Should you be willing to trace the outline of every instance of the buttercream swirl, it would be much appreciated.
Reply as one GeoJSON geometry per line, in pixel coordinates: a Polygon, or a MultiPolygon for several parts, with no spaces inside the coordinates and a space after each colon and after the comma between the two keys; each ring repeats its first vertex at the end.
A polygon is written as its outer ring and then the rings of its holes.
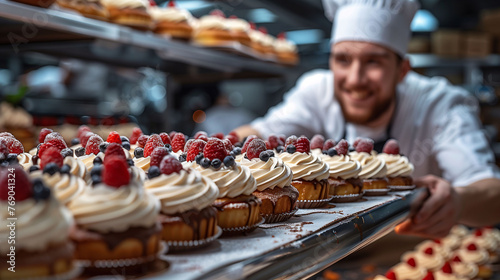
{"type": "Polygon", "coordinates": [[[469,250],[465,248],[460,248],[455,251],[455,252],[463,262],[469,263],[473,263],[479,265],[485,264],[488,262],[489,258],[489,253],[485,250],[479,247],[478,246],[477,250],[469,250]]]}
{"type": "Polygon", "coordinates": [[[375,155],[370,154],[363,152],[357,153],[359,152],[352,152],[349,154],[352,159],[360,162],[362,167],[362,171],[358,174],[361,179],[371,179],[382,178],[386,176],[387,172],[387,167],[384,160],[381,158],[379,158],[375,155]]]}
{"type": "Polygon", "coordinates": [[[426,240],[416,245],[416,250],[420,252],[420,253],[424,252],[427,248],[432,248],[434,254],[438,254],[439,255],[445,259],[449,259],[450,258],[452,253],[449,247],[444,246],[444,244],[440,244],[430,240],[426,240]]]}
{"type": "Polygon", "coordinates": [[[336,155],[332,157],[328,155],[320,154],[321,159],[329,165],[329,172],[331,178],[335,178],[346,179],[357,178],[362,169],[361,164],[357,161],[352,160],[349,156],[345,155],[336,155]]]}
{"type": "Polygon", "coordinates": [[[291,168],[293,175],[293,180],[301,179],[309,181],[316,180],[329,179],[329,165],[321,160],[321,158],[314,154],[302,153],[297,152],[292,154],[285,152],[278,155],[283,161],[287,165],[291,168]]]}
{"type": "Polygon", "coordinates": [[[208,168],[204,168],[194,162],[183,162],[184,169],[191,167],[199,171],[202,175],[207,177],[215,183],[219,189],[219,194],[218,198],[228,197],[233,198],[243,194],[246,195],[250,195],[257,189],[257,184],[255,179],[250,171],[250,169],[237,163],[232,167],[227,167],[223,165],[219,170],[216,170],[211,167],[208,168]]]}
{"type": "Polygon", "coordinates": [[[205,15],[198,20],[197,27],[199,29],[214,29],[227,30],[229,29],[226,23],[226,19],[222,17],[213,15],[205,15]]]}
{"type": "Polygon", "coordinates": [[[421,267],[425,268],[427,270],[436,271],[440,269],[444,264],[445,260],[444,259],[440,254],[434,253],[430,255],[425,253],[421,251],[413,251],[407,253],[402,256],[402,260],[406,261],[410,258],[414,258],[415,259],[418,266],[421,267]]]}
{"type": "Polygon", "coordinates": [[[450,231],[450,234],[455,235],[460,238],[462,238],[469,234],[469,229],[463,225],[456,225],[452,227],[450,231]]]}
{"type": "Polygon", "coordinates": [[[446,273],[445,273],[441,271],[436,271],[434,274],[434,279],[437,280],[466,280],[468,279],[454,274],[446,273]]]}
{"type": "Polygon", "coordinates": [[[396,279],[418,280],[422,279],[427,274],[425,269],[417,266],[418,267],[413,267],[408,264],[405,262],[400,262],[391,268],[391,269],[396,275],[396,279]]]}
{"type": "Polygon", "coordinates": [[[460,276],[465,277],[468,279],[473,279],[477,276],[478,272],[478,266],[472,263],[458,262],[452,262],[454,261],[450,262],[452,269],[452,270],[456,275],[460,276]]]}
{"type": "Polygon", "coordinates": [[[387,168],[387,177],[407,177],[412,175],[414,168],[413,164],[409,162],[409,159],[405,156],[382,153],[377,156],[381,158],[386,162],[387,168]]]}
{"type": "Polygon", "coordinates": [[[461,241],[461,239],[456,235],[450,234],[440,240],[443,246],[449,249],[450,250],[454,250],[460,247],[461,241]]]}
{"type": "Polygon", "coordinates": [[[111,187],[103,183],[98,184],[91,188],[86,188],[84,192],[69,204],[68,207],[73,214],[76,222],[80,227],[91,230],[103,233],[114,232],[122,232],[132,227],[150,227],[155,224],[160,210],[160,204],[157,198],[151,194],[147,193],[143,187],[142,182],[135,180],[128,185],[117,188],[111,187]]]}
{"type": "Polygon", "coordinates": [[[149,157],[133,158],[133,159],[135,166],[145,171],[149,170],[150,166],[150,157],[148,156],[149,157]]]}
{"type": "Polygon", "coordinates": [[[279,52],[290,52],[294,53],[297,52],[297,47],[294,43],[290,41],[285,39],[280,38],[276,40],[275,39],[274,48],[275,50],[279,52]]]}
{"type": "Polygon", "coordinates": [[[470,234],[463,239],[462,244],[467,244],[474,243],[480,247],[488,251],[492,252],[496,250],[497,250],[498,246],[496,239],[492,238],[485,238],[487,237],[483,235],[481,236],[475,236],[474,234],[470,234]]]}
{"type": "MultiPolygon", "coordinates": [[[[37,201],[32,198],[27,199],[23,201],[16,201],[16,215],[18,218],[16,222],[16,249],[21,249],[32,252],[45,250],[51,245],[65,243],[68,239],[69,230],[74,222],[70,212],[64,207],[53,197],[49,198],[50,199],[37,201]]],[[[8,224],[8,211],[0,211],[0,240],[7,242],[10,231],[8,224]]],[[[3,254],[7,252],[10,246],[1,245],[0,252],[3,254]]],[[[0,209],[7,209],[8,204],[4,201],[0,201],[0,209]]]]}
{"type": "Polygon", "coordinates": [[[86,179],[87,172],[87,168],[84,162],[77,158],[71,157],[66,157],[63,162],[64,164],[68,164],[70,167],[70,173],[83,179],[86,179]]]}
{"type": "Polygon", "coordinates": [[[257,190],[262,191],[266,189],[273,189],[276,187],[282,188],[286,186],[291,186],[293,175],[291,170],[280,158],[274,157],[270,157],[267,161],[263,161],[257,158],[250,160],[242,157],[241,164],[248,167],[252,173],[256,180],[257,184],[257,190]]]}
{"type": "Polygon", "coordinates": [[[43,173],[39,170],[30,174],[30,178],[41,178],[45,185],[53,191],[54,195],[62,204],[66,205],[77,197],[82,194],[84,190],[88,187],[84,180],[82,178],[72,175],[66,174],[62,174],[58,172],[52,175],[47,173],[43,173]]]}
{"type": "Polygon", "coordinates": [[[215,183],[206,177],[201,175],[199,171],[192,169],[187,170],[181,170],[180,173],[173,173],[169,175],[161,175],[145,182],[145,187],[149,193],[153,194],[160,200],[163,213],[172,215],[185,212],[194,209],[199,211],[213,204],[219,194],[219,190],[215,183]]]}
{"type": "Polygon", "coordinates": [[[149,6],[149,2],[146,0],[101,0],[103,4],[103,5],[108,6],[120,8],[140,8],[147,9],[149,6]]]}
{"type": "Polygon", "coordinates": [[[229,29],[233,31],[244,32],[248,32],[250,29],[250,25],[246,20],[239,18],[229,18],[227,19],[226,20],[226,24],[229,29]]]}
{"type": "MultiPolygon", "coordinates": [[[[22,165],[25,170],[28,170],[33,164],[32,159],[32,155],[29,153],[19,153],[17,157],[18,160],[20,165],[22,165]]],[[[36,152],[35,153],[36,155],[36,152]]]]}
{"type": "Polygon", "coordinates": [[[178,23],[182,22],[186,22],[190,20],[192,17],[191,13],[188,11],[183,9],[173,8],[167,8],[151,7],[149,11],[154,20],[159,21],[165,21],[178,23]]]}

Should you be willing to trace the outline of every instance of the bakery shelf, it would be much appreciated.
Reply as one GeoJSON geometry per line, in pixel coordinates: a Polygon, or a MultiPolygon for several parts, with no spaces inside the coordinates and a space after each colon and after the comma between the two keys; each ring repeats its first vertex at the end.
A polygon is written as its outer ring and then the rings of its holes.
{"type": "Polygon", "coordinates": [[[475,67],[500,66],[500,55],[496,54],[491,54],[485,57],[475,58],[446,57],[443,57],[432,54],[408,54],[410,59],[412,68],[423,68],[446,67],[457,67],[461,68],[466,67],[475,67]]]}
{"type": "Polygon", "coordinates": [[[243,73],[248,73],[250,77],[263,76],[280,76],[290,71],[290,67],[239,55],[197,46],[193,44],[169,39],[157,35],[151,32],[144,32],[111,23],[90,19],[69,11],[40,8],[5,0],[0,0],[0,53],[14,53],[30,51],[36,51],[60,56],[80,58],[136,68],[142,66],[152,67],[171,73],[189,74],[198,71],[215,72],[225,74],[213,78],[233,78],[227,73],[233,73],[238,77],[244,77],[243,73]],[[202,70],[192,70],[193,65],[202,70]]]}
{"type": "Polygon", "coordinates": [[[413,191],[397,192],[386,196],[374,197],[364,197],[361,202],[347,203],[336,203],[334,208],[314,209],[301,209],[287,222],[260,226],[256,231],[245,236],[218,239],[215,243],[208,247],[194,252],[168,254],[160,257],[170,263],[170,269],[166,271],[147,276],[143,279],[289,279],[304,279],[310,277],[346,256],[374,242],[388,233],[399,223],[407,217],[412,203],[416,198],[426,194],[425,189],[418,189],[413,191]]]}

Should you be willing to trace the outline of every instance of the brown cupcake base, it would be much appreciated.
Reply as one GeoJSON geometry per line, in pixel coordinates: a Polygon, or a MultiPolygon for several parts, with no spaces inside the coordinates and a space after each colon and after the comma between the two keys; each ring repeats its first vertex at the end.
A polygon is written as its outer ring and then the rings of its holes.
{"type": "Polygon", "coordinates": [[[316,180],[308,181],[299,179],[292,181],[292,186],[296,188],[299,192],[298,200],[306,201],[313,200],[320,200],[327,199],[328,197],[329,185],[327,179],[320,180],[316,180]]]}
{"type": "Polygon", "coordinates": [[[296,202],[298,198],[299,194],[298,190],[292,186],[285,186],[284,188],[276,187],[272,189],[266,189],[262,191],[254,191],[253,194],[263,202],[260,208],[260,214],[265,215],[287,213],[291,211],[296,207],[296,202]]]}
{"type": "Polygon", "coordinates": [[[362,194],[363,182],[362,180],[357,178],[355,179],[344,179],[346,180],[339,178],[330,178],[328,179],[329,187],[329,195],[338,196],[353,195],[357,195],[362,194]]]}
{"type": "Polygon", "coordinates": [[[217,210],[217,224],[224,230],[234,228],[239,228],[250,227],[257,223],[261,220],[260,209],[262,202],[255,195],[239,195],[238,197],[232,198],[225,197],[216,199],[213,205],[217,210]]]}
{"type": "Polygon", "coordinates": [[[388,185],[391,186],[413,186],[413,178],[408,176],[406,177],[388,177],[388,185]]]}
{"type": "Polygon", "coordinates": [[[331,200],[332,197],[327,197],[329,198],[318,200],[298,200],[297,203],[298,208],[303,209],[319,208],[323,207],[328,204],[331,200]]]}
{"type": "Polygon", "coordinates": [[[195,210],[191,210],[184,213],[174,215],[160,214],[159,221],[162,226],[162,230],[161,239],[167,242],[177,242],[203,240],[209,238],[215,235],[217,227],[217,211],[213,206],[208,206],[199,211],[195,210]]]}
{"type": "Polygon", "coordinates": [[[222,229],[223,233],[222,236],[230,236],[246,234],[253,232],[258,226],[262,225],[265,221],[264,217],[263,219],[262,217],[258,222],[252,225],[248,226],[239,227],[229,228],[224,228],[222,229]]]}

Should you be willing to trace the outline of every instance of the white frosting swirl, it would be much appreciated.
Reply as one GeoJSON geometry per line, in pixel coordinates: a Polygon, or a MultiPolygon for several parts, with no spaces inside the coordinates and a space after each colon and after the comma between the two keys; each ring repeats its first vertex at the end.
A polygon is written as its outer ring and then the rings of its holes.
{"type": "Polygon", "coordinates": [[[473,243],[482,248],[490,252],[497,250],[498,246],[498,244],[494,238],[485,238],[487,237],[483,235],[481,236],[476,236],[472,233],[464,238],[462,242],[462,244],[468,244],[473,243]]]}
{"type": "Polygon", "coordinates": [[[226,24],[229,29],[233,31],[242,32],[248,32],[250,29],[250,25],[246,20],[239,18],[229,18],[227,19],[226,20],[226,24]]]}
{"type": "Polygon", "coordinates": [[[350,155],[352,159],[360,162],[363,170],[359,173],[359,177],[363,179],[373,179],[384,178],[387,173],[387,167],[384,160],[381,158],[379,158],[375,155],[370,154],[363,152],[357,153],[359,152],[352,152],[348,155],[350,155]]]}
{"type": "Polygon", "coordinates": [[[222,17],[213,15],[205,15],[198,20],[197,27],[199,29],[214,29],[227,30],[229,29],[226,23],[226,19],[222,17]]]}
{"type": "Polygon", "coordinates": [[[477,246],[477,250],[469,250],[466,248],[460,248],[455,251],[455,252],[463,262],[469,263],[473,263],[479,265],[485,264],[488,262],[489,258],[489,253],[485,250],[477,246]]]}
{"type": "Polygon", "coordinates": [[[306,153],[301,153],[297,152],[292,154],[285,152],[278,155],[283,161],[287,165],[291,168],[293,175],[293,180],[301,179],[309,181],[316,180],[328,179],[330,174],[329,171],[329,165],[321,160],[321,158],[315,155],[306,153]]]}
{"type": "MultiPolygon", "coordinates": [[[[23,201],[17,201],[15,206],[17,219],[16,224],[16,249],[22,249],[28,251],[42,251],[48,248],[50,245],[63,243],[67,241],[70,228],[74,222],[72,217],[68,210],[60,205],[60,203],[53,197],[47,200],[41,200],[37,202],[32,197],[23,201]]],[[[6,245],[10,231],[8,218],[9,218],[7,208],[8,204],[4,201],[0,201],[0,209],[5,209],[5,211],[0,211],[0,240],[6,241],[0,248],[2,254],[8,252],[10,246],[6,245]]]]}
{"type": "Polygon", "coordinates": [[[329,169],[330,177],[337,179],[337,178],[344,179],[358,178],[358,176],[362,169],[361,164],[357,161],[352,160],[349,156],[345,155],[336,155],[332,157],[328,155],[320,154],[321,159],[329,165],[329,169]]]}
{"type": "Polygon", "coordinates": [[[449,249],[449,250],[453,250],[457,249],[460,245],[461,244],[461,240],[458,236],[451,234],[448,235],[440,240],[443,246],[449,249]]]}
{"type": "Polygon", "coordinates": [[[473,279],[477,276],[478,272],[478,266],[475,264],[471,263],[459,262],[455,262],[451,261],[450,263],[452,268],[453,273],[454,273],[459,276],[465,277],[468,279],[473,279]]]}
{"type": "Polygon", "coordinates": [[[412,175],[414,168],[413,164],[409,162],[409,160],[406,156],[396,155],[382,153],[377,156],[381,158],[386,162],[387,168],[387,177],[407,177],[412,175]]]}
{"type": "Polygon", "coordinates": [[[437,271],[433,274],[435,280],[466,280],[468,279],[454,274],[445,273],[441,271],[437,271]]]}
{"type": "Polygon", "coordinates": [[[440,269],[444,264],[445,260],[444,259],[441,255],[434,253],[431,255],[425,253],[421,251],[411,251],[413,252],[409,252],[405,253],[402,257],[402,260],[406,261],[411,258],[415,259],[418,266],[421,267],[425,268],[427,270],[436,271],[440,269]]]}
{"type": "Polygon", "coordinates": [[[86,179],[87,172],[87,168],[84,162],[77,158],[71,157],[69,156],[65,158],[63,163],[69,165],[71,169],[70,170],[71,174],[72,174],[79,177],[83,179],[86,179]]]}
{"type": "Polygon", "coordinates": [[[450,231],[450,234],[455,235],[460,238],[462,238],[469,234],[469,229],[463,225],[456,225],[452,227],[450,231]]]}
{"type": "Polygon", "coordinates": [[[418,267],[413,267],[408,264],[405,262],[400,262],[391,268],[391,269],[395,274],[396,275],[396,279],[419,280],[423,278],[427,274],[425,269],[417,266],[418,267]]]}
{"type": "Polygon", "coordinates": [[[142,8],[147,9],[149,6],[149,2],[146,0],[101,0],[101,1],[105,6],[112,7],[116,7],[121,9],[126,8],[142,8]]]}
{"type": "Polygon", "coordinates": [[[266,189],[274,189],[275,186],[282,188],[286,186],[291,186],[293,175],[291,169],[286,165],[283,162],[280,158],[274,157],[270,157],[267,161],[263,161],[258,158],[255,158],[251,160],[242,157],[241,164],[248,167],[257,181],[257,190],[262,191],[266,189]]]}
{"type": "Polygon", "coordinates": [[[178,23],[182,22],[186,22],[190,20],[192,17],[191,13],[189,11],[182,9],[167,7],[169,8],[151,7],[149,11],[153,19],[157,21],[165,21],[178,23]]]}
{"type": "Polygon", "coordinates": [[[257,186],[256,181],[248,167],[235,163],[234,167],[227,167],[223,165],[219,170],[216,170],[211,167],[207,168],[204,168],[194,162],[183,162],[184,168],[189,168],[191,167],[199,171],[202,175],[207,177],[213,181],[219,189],[219,194],[218,198],[228,197],[233,198],[243,194],[246,195],[251,195],[256,190],[257,186]]]}
{"type": "Polygon", "coordinates": [[[133,158],[133,159],[135,166],[143,170],[144,171],[148,171],[150,167],[150,159],[152,159],[148,156],[149,157],[133,158]]]}
{"type": "Polygon", "coordinates": [[[62,204],[66,205],[77,197],[82,194],[84,190],[88,187],[83,179],[74,175],[62,174],[58,172],[53,175],[47,173],[43,173],[39,170],[30,174],[30,178],[41,178],[45,186],[49,187],[53,192],[55,196],[62,204]]]}
{"type": "Polygon", "coordinates": [[[443,245],[430,240],[425,240],[420,243],[415,247],[418,252],[422,253],[428,248],[432,248],[432,249],[434,253],[439,255],[443,258],[445,259],[449,259],[450,258],[452,253],[448,246],[447,247],[443,245]]]}
{"type": "MultiPolygon", "coordinates": [[[[29,153],[19,153],[17,157],[18,160],[20,165],[22,165],[25,170],[29,170],[29,168],[33,165],[32,162],[32,155],[29,153]]],[[[36,150],[35,153],[36,155],[36,150]]]]}
{"type": "Polygon", "coordinates": [[[149,193],[153,194],[160,200],[163,213],[172,215],[185,212],[194,209],[199,211],[213,204],[219,194],[219,190],[216,184],[196,170],[192,169],[187,170],[183,170],[179,173],[173,173],[169,175],[161,175],[145,182],[145,187],[149,193]]]}
{"type": "Polygon", "coordinates": [[[297,47],[294,43],[290,41],[285,39],[280,38],[276,40],[275,39],[274,48],[277,52],[289,52],[296,53],[297,51],[297,47]]]}

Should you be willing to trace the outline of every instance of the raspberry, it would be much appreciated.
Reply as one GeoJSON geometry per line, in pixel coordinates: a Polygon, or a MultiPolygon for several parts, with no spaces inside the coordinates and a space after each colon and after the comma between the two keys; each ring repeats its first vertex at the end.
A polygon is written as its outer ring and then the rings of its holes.
{"type": "Polygon", "coordinates": [[[162,160],[160,164],[160,172],[166,175],[169,175],[175,172],[178,173],[183,169],[182,165],[175,157],[171,155],[166,155],[162,160]]]}
{"type": "Polygon", "coordinates": [[[55,147],[50,147],[44,152],[43,157],[40,158],[40,168],[43,169],[49,163],[55,163],[60,169],[63,165],[63,163],[64,159],[60,152],[62,151],[55,147]]]}
{"type": "Polygon", "coordinates": [[[160,164],[164,156],[169,155],[169,152],[167,148],[165,147],[156,147],[151,154],[150,165],[151,166],[160,166],[160,164]]]}
{"type": "Polygon", "coordinates": [[[105,151],[105,156],[104,158],[105,162],[109,155],[114,155],[124,157],[122,158],[126,159],[126,156],[124,151],[121,145],[117,143],[112,143],[108,145],[105,151]]]}
{"type": "Polygon", "coordinates": [[[273,149],[271,143],[268,141],[264,141],[266,145],[266,149],[271,150],[273,149]]]}
{"type": "Polygon", "coordinates": [[[334,140],[330,139],[329,139],[324,142],[322,150],[325,151],[327,151],[332,148],[335,147],[336,144],[334,140]]]}
{"type": "Polygon", "coordinates": [[[256,135],[251,135],[247,137],[245,142],[244,144],[241,152],[244,153],[246,152],[251,141],[258,138],[256,135]]]}
{"type": "Polygon", "coordinates": [[[220,132],[219,133],[215,133],[210,136],[210,137],[214,137],[220,139],[221,141],[224,137],[224,134],[220,132]]]}
{"type": "Polygon", "coordinates": [[[279,134],[278,137],[279,141],[279,145],[284,146],[286,140],[286,136],[283,134],[279,134]]]}
{"type": "Polygon", "coordinates": [[[347,141],[343,139],[341,140],[340,140],[334,148],[340,156],[341,155],[347,155],[349,147],[349,145],[347,141]]]}
{"type": "Polygon", "coordinates": [[[171,140],[168,134],[164,132],[163,132],[159,134],[160,138],[161,138],[163,143],[166,144],[171,144],[171,140]]]}
{"type": "Polygon", "coordinates": [[[372,149],[373,151],[374,144],[373,140],[366,138],[362,139],[357,143],[357,144],[355,148],[357,153],[362,152],[371,153],[372,149]]]}
{"type": "Polygon", "coordinates": [[[199,135],[197,139],[196,137],[196,139],[204,140],[202,141],[208,142],[208,138],[209,139],[207,135],[199,135]]]}
{"type": "Polygon", "coordinates": [[[87,155],[91,154],[95,154],[96,155],[100,152],[99,145],[105,141],[99,136],[100,135],[95,134],[89,138],[87,142],[87,144],[85,148],[86,152],[87,155]]]}
{"type": "Polygon", "coordinates": [[[1,132],[0,135],[0,137],[6,137],[15,138],[14,135],[8,132],[1,132]]]}
{"type": "Polygon", "coordinates": [[[123,157],[115,155],[111,155],[104,161],[104,165],[102,173],[102,180],[106,185],[117,188],[121,186],[127,185],[130,181],[130,175],[127,162],[123,157]]]}
{"type": "Polygon", "coordinates": [[[60,133],[56,132],[52,132],[47,135],[46,136],[44,140],[44,142],[47,142],[53,139],[59,139],[63,141],[64,143],[64,139],[60,133]]]}
{"type": "Polygon", "coordinates": [[[218,9],[215,9],[211,11],[210,14],[210,15],[217,16],[223,18],[225,18],[225,14],[222,11],[218,9]]]}
{"type": "Polygon", "coordinates": [[[201,135],[202,136],[206,136],[208,139],[208,134],[204,131],[199,131],[194,134],[194,139],[199,139],[201,135]]]}
{"type": "Polygon", "coordinates": [[[175,131],[171,131],[169,134],[170,139],[173,140],[173,137],[176,136],[174,135],[178,133],[175,131]]]}
{"type": "Polygon", "coordinates": [[[396,276],[394,272],[395,271],[390,270],[388,272],[387,270],[386,276],[385,274],[386,278],[387,278],[391,280],[397,280],[396,276]]]}
{"type": "Polygon", "coordinates": [[[216,158],[222,161],[223,161],[226,156],[229,155],[223,142],[223,141],[217,138],[210,138],[206,145],[205,146],[203,152],[204,157],[209,159],[210,160],[216,159],[216,158]]]}
{"type": "Polygon", "coordinates": [[[38,153],[39,158],[42,158],[43,156],[44,151],[51,147],[54,147],[58,149],[61,151],[67,148],[65,142],[60,139],[52,139],[40,145],[40,147],[38,153]]]}
{"type": "Polygon", "coordinates": [[[361,137],[357,137],[353,143],[353,148],[356,148],[358,144],[363,138],[361,137]]]}
{"type": "Polygon", "coordinates": [[[296,151],[302,153],[309,153],[310,151],[310,142],[308,138],[303,136],[302,136],[298,138],[296,144],[295,142],[296,151]]]}
{"type": "Polygon", "coordinates": [[[427,275],[421,280],[433,280],[435,279],[432,272],[430,271],[428,271],[427,275]]]}
{"type": "Polygon", "coordinates": [[[268,138],[268,140],[270,144],[271,148],[269,149],[274,149],[278,147],[279,145],[279,140],[277,136],[273,134],[271,134],[268,138]]]}
{"type": "Polygon", "coordinates": [[[474,234],[476,237],[479,237],[483,235],[483,233],[481,229],[477,229],[474,234]]]}
{"type": "Polygon", "coordinates": [[[111,143],[117,143],[121,145],[122,143],[119,133],[115,131],[111,131],[113,132],[110,132],[107,138],[106,142],[111,143]]]}
{"type": "Polygon", "coordinates": [[[228,135],[232,135],[238,138],[239,140],[239,137],[237,133],[233,130],[234,131],[229,132],[228,135]]]}
{"type": "Polygon", "coordinates": [[[228,154],[234,149],[234,147],[230,140],[229,139],[225,139],[221,141],[223,142],[225,147],[228,154]]]}
{"type": "Polygon", "coordinates": [[[90,132],[84,132],[82,137],[80,139],[80,145],[81,143],[82,147],[86,147],[88,141],[90,137],[94,135],[94,133],[90,132]]]}
{"type": "Polygon", "coordinates": [[[408,262],[406,263],[412,267],[416,267],[416,262],[414,258],[410,258],[405,262],[408,262]]]}
{"type": "Polygon", "coordinates": [[[186,143],[184,147],[183,151],[187,153],[187,152],[192,144],[196,139],[189,139],[186,143]]]}
{"type": "Polygon", "coordinates": [[[15,186],[15,195],[14,193],[15,202],[17,203],[26,199],[30,198],[32,195],[32,185],[29,180],[27,175],[22,166],[15,164],[17,165],[10,166],[9,169],[5,168],[0,168],[0,200],[4,201],[8,201],[9,183],[10,183],[12,187],[12,178],[15,178],[14,182],[15,186]],[[14,169],[12,173],[12,169],[14,169]]]}
{"type": "Polygon", "coordinates": [[[313,149],[322,149],[325,141],[325,139],[322,135],[318,134],[315,134],[311,140],[311,143],[310,148],[313,149]]]}
{"type": "Polygon", "coordinates": [[[6,142],[4,140],[0,140],[0,161],[7,159],[8,155],[9,155],[9,151],[7,147],[6,142]]]}
{"type": "Polygon", "coordinates": [[[432,247],[429,247],[425,249],[424,252],[425,254],[429,255],[433,255],[433,251],[432,247]]]}
{"type": "Polygon", "coordinates": [[[266,145],[264,141],[258,138],[253,140],[252,141],[249,145],[247,150],[246,155],[250,160],[254,158],[259,158],[261,152],[266,151],[266,145]]]}
{"type": "Polygon", "coordinates": [[[133,128],[132,134],[130,138],[129,139],[131,144],[136,144],[139,137],[144,134],[143,133],[142,130],[138,127],[134,127],[136,128],[133,128]]]}
{"type": "Polygon", "coordinates": [[[453,272],[451,266],[449,262],[445,262],[445,263],[442,268],[443,273],[449,274],[453,274],[453,272]]]}
{"type": "Polygon", "coordinates": [[[462,262],[459,256],[457,255],[451,260],[454,262],[462,262]]]}
{"type": "Polygon", "coordinates": [[[238,137],[231,134],[229,134],[225,136],[225,139],[228,139],[231,143],[233,145],[237,143],[238,141],[239,143],[239,139],[238,137]]]}
{"type": "Polygon", "coordinates": [[[91,132],[91,130],[88,126],[84,125],[82,125],[78,128],[77,137],[78,138],[82,138],[86,133],[87,132],[91,132]]]}
{"type": "Polygon", "coordinates": [[[470,243],[467,247],[466,246],[467,250],[471,251],[475,251],[477,250],[477,246],[473,243],[470,243]]]}
{"type": "Polygon", "coordinates": [[[186,142],[185,137],[183,133],[176,133],[171,142],[172,149],[174,153],[184,149],[185,144],[186,142]]]}
{"type": "Polygon", "coordinates": [[[385,144],[383,148],[383,153],[396,155],[400,154],[399,144],[398,144],[397,140],[393,139],[389,139],[385,144]]]}
{"type": "Polygon", "coordinates": [[[39,137],[38,139],[39,143],[44,143],[44,141],[47,135],[53,132],[53,130],[51,129],[46,128],[42,128],[40,132],[39,137]]]}
{"type": "Polygon", "coordinates": [[[160,136],[157,134],[152,134],[147,141],[145,146],[144,149],[144,157],[146,157],[150,156],[155,148],[160,147],[164,147],[164,145],[162,141],[160,136]]]}
{"type": "Polygon", "coordinates": [[[294,135],[292,135],[288,137],[285,142],[285,146],[291,145],[295,145],[296,140],[297,142],[297,137],[294,135]]]}
{"type": "Polygon", "coordinates": [[[196,156],[200,153],[202,153],[206,144],[206,142],[200,139],[198,139],[193,141],[187,152],[186,161],[194,161],[196,156]]]}
{"type": "Polygon", "coordinates": [[[138,138],[137,143],[139,147],[144,148],[149,137],[149,135],[144,135],[144,134],[142,135],[138,138]]]}
{"type": "Polygon", "coordinates": [[[4,144],[5,144],[9,151],[9,153],[12,153],[19,154],[24,152],[24,148],[21,142],[18,140],[14,138],[10,137],[0,137],[0,140],[1,138],[4,144]]]}

